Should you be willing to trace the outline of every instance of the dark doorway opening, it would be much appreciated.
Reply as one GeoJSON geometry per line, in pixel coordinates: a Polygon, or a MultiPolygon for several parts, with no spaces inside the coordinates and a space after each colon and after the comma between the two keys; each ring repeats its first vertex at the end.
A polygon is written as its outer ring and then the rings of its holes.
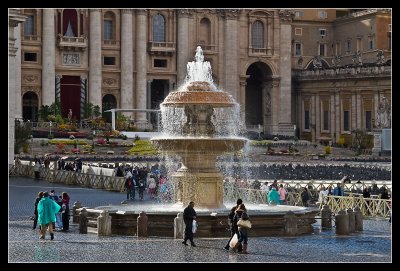
{"type": "Polygon", "coordinates": [[[30,120],[31,121],[37,121],[38,119],[38,98],[36,94],[36,93],[29,91],[30,92],[26,92],[23,96],[22,105],[23,103],[23,111],[22,116],[24,121],[30,120]]]}

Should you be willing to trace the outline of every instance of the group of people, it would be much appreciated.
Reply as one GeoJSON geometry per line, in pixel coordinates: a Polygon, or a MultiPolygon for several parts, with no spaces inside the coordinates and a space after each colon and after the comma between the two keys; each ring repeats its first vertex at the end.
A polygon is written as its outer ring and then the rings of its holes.
{"type": "MultiPolygon", "coordinates": [[[[227,252],[231,247],[233,252],[236,252],[244,254],[248,254],[247,247],[248,249],[248,228],[244,226],[238,224],[238,220],[249,220],[246,207],[243,203],[242,199],[238,199],[235,206],[232,207],[228,216],[228,223],[230,227],[230,238],[224,248],[227,252]],[[234,244],[231,243],[236,234],[238,241],[234,244]]],[[[194,208],[195,205],[193,201],[190,201],[188,205],[184,210],[183,214],[183,218],[185,225],[183,245],[188,246],[187,241],[189,240],[192,247],[196,247],[196,246],[193,240],[194,235],[193,226],[193,221],[197,218],[197,214],[194,208]]]]}
{"type": "Polygon", "coordinates": [[[52,241],[54,238],[54,234],[55,224],[56,222],[60,231],[69,231],[69,206],[70,198],[67,192],[64,192],[59,196],[55,194],[55,190],[51,190],[49,195],[48,191],[40,191],[37,196],[34,203],[33,229],[37,229],[36,228],[39,224],[40,234],[41,232],[40,239],[45,239],[46,232],[48,228],[50,235],[52,241]]]}

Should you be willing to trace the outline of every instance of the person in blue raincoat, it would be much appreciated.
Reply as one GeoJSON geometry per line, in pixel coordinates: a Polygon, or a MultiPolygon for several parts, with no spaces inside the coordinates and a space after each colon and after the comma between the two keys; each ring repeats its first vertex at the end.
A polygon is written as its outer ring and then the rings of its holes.
{"type": "Polygon", "coordinates": [[[56,215],[59,211],[61,207],[59,204],[49,198],[49,194],[47,191],[43,193],[43,197],[42,198],[39,202],[37,207],[38,213],[38,222],[41,226],[41,234],[40,239],[45,239],[46,231],[47,227],[49,228],[50,236],[53,241],[54,237],[52,222],[56,222],[56,215]]]}

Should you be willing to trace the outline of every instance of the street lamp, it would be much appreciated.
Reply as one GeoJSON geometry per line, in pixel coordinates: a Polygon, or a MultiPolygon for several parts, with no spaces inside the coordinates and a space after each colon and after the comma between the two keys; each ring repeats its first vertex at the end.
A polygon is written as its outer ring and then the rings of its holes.
{"type": "Polygon", "coordinates": [[[51,137],[51,133],[52,121],[50,121],[49,124],[50,131],[49,134],[50,139],[51,137]]]}
{"type": "Polygon", "coordinates": [[[261,135],[261,128],[262,130],[261,124],[258,124],[258,140],[262,140],[260,133],[261,135]]]}
{"type": "Polygon", "coordinates": [[[92,144],[92,152],[94,149],[94,140],[96,133],[95,129],[93,129],[92,133],[93,131],[92,144]]]}

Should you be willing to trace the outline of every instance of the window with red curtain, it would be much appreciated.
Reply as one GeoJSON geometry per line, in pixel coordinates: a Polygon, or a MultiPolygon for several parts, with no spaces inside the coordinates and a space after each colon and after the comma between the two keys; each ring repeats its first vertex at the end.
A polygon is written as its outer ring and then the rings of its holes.
{"type": "Polygon", "coordinates": [[[77,36],[78,23],[77,20],[77,13],[75,9],[65,9],[63,12],[63,34],[64,36],[66,32],[68,27],[68,23],[70,22],[74,35],[77,36]]]}

